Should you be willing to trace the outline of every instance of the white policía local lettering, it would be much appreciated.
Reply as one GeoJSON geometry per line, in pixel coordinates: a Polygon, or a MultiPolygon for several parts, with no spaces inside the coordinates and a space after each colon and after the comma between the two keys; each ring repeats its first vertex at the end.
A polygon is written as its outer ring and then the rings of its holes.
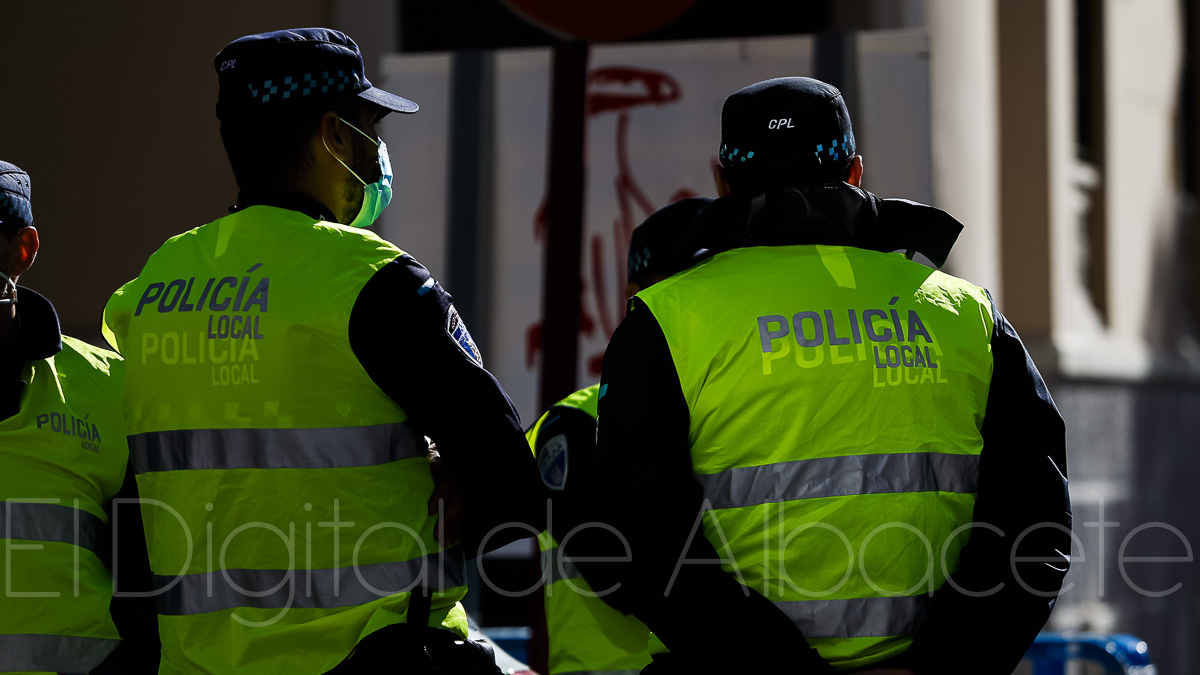
{"type": "Polygon", "coordinates": [[[143,333],[141,341],[141,364],[154,363],[166,366],[210,365],[210,383],[215,386],[258,384],[260,380],[255,371],[255,365],[260,359],[258,348],[257,317],[252,321],[246,317],[240,337],[226,337],[216,338],[204,332],[185,332],[143,333]]]}

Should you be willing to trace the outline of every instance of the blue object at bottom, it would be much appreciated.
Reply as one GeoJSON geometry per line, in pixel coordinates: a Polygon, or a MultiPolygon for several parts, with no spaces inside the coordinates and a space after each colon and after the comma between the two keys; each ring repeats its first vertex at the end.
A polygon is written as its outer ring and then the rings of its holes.
{"type": "Polygon", "coordinates": [[[529,646],[531,631],[528,627],[518,626],[516,627],[489,627],[485,631],[489,639],[515,659],[524,663],[529,663],[529,646]]]}
{"type": "Polygon", "coordinates": [[[1024,657],[1032,662],[1034,675],[1065,675],[1068,662],[1074,660],[1086,660],[1102,665],[1107,675],[1123,675],[1129,673],[1144,675],[1153,675],[1156,671],[1151,663],[1146,642],[1134,636],[1125,634],[1083,634],[1067,635],[1055,633],[1042,633],[1036,638],[1024,657]]]}

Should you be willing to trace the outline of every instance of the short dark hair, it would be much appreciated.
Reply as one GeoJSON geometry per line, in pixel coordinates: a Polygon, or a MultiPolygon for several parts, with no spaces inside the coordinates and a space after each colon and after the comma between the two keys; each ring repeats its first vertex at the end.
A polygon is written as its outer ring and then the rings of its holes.
{"type": "Polygon", "coordinates": [[[265,114],[246,112],[236,115],[228,115],[222,120],[220,130],[222,141],[239,189],[259,189],[289,184],[304,170],[310,166],[311,159],[307,142],[318,129],[325,113],[332,110],[342,119],[359,126],[361,113],[356,99],[334,102],[318,100],[296,104],[283,115],[276,112],[265,114]]]}
{"type": "Polygon", "coordinates": [[[849,176],[855,155],[844,155],[837,160],[827,161],[814,170],[780,171],[764,171],[753,168],[740,166],[723,168],[724,175],[732,192],[738,195],[755,195],[767,190],[791,187],[846,181],[849,176]]]}

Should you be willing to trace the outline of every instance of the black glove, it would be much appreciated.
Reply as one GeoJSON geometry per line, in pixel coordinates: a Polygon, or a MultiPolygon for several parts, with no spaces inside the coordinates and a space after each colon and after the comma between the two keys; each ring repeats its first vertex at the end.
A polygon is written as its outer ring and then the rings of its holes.
{"type": "MultiPolygon", "coordinates": [[[[470,675],[501,674],[502,672],[495,663],[495,655],[491,645],[484,641],[464,640],[445,640],[443,635],[441,640],[431,640],[427,647],[427,652],[432,658],[435,668],[433,672],[439,675],[470,675]]],[[[448,634],[448,631],[438,631],[443,634],[448,634]]]]}
{"type": "Polygon", "coordinates": [[[479,641],[461,640],[452,632],[441,628],[419,627],[407,624],[394,624],[373,632],[357,644],[353,652],[334,669],[327,671],[326,675],[381,675],[385,674],[424,675],[498,675],[502,673],[495,663],[494,653],[489,644],[479,641]]]}

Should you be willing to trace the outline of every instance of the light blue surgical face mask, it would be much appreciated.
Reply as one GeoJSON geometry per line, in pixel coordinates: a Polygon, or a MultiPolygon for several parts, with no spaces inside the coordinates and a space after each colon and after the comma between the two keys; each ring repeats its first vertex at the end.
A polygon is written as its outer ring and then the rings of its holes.
{"type": "Polygon", "coordinates": [[[380,178],[369,185],[339,158],[326,148],[334,158],[363,184],[364,192],[361,206],[357,215],[348,225],[354,227],[368,227],[372,225],[390,202],[392,194],[391,184],[393,176],[386,144],[382,141],[377,141],[356,127],[338,118],[341,122],[362,135],[378,147],[378,162],[380,170],[380,178]]]}

